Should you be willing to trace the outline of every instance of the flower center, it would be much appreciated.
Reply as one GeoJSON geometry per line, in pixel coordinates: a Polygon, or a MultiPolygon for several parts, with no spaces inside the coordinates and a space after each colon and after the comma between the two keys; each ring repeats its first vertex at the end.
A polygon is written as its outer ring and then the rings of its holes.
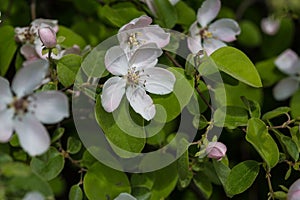
{"type": "Polygon", "coordinates": [[[27,112],[28,111],[29,101],[27,99],[23,99],[24,98],[20,99],[14,99],[12,103],[9,106],[14,108],[16,114],[23,114],[27,112]]]}
{"type": "Polygon", "coordinates": [[[128,71],[127,76],[126,74],[127,82],[129,85],[137,85],[139,81],[139,76],[140,78],[139,73],[139,71],[135,71],[136,69],[134,66],[132,69],[131,67],[128,71]]]}
{"type": "Polygon", "coordinates": [[[213,35],[209,30],[208,32],[207,28],[203,28],[205,29],[201,29],[200,32],[200,36],[204,39],[208,39],[213,37],[213,35]]]}
{"type": "Polygon", "coordinates": [[[142,44],[142,43],[137,37],[142,34],[139,32],[135,32],[137,33],[131,33],[128,38],[128,45],[130,46],[130,50],[131,49],[138,46],[142,44]]]}

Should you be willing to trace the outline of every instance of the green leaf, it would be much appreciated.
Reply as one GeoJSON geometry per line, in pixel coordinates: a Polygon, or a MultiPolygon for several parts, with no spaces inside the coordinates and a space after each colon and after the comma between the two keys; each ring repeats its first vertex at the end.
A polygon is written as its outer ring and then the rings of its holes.
{"type": "Polygon", "coordinates": [[[183,1],[179,1],[175,6],[176,11],[178,15],[177,23],[183,25],[188,31],[188,29],[192,23],[196,20],[196,15],[194,10],[190,7],[183,1]]]}
{"type": "Polygon", "coordinates": [[[83,194],[81,189],[79,185],[73,185],[70,190],[69,195],[69,200],[82,200],[83,198],[83,194]]]}
{"type": "Polygon", "coordinates": [[[119,195],[120,193],[125,192],[130,193],[131,191],[130,184],[128,179],[125,173],[108,167],[100,163],[96,163],[90,167],[84,178],[83,187],[84,185],[84,190],[86,195],[89,200],[109,199],[113,199],[119,195]]]}
{"type": "Polygon", "coordinates": [[[285,147],[288,153],[293,159],[295,162],[298,161],[299,157],[299,153],[297,145],[293,140],[293,139],[287,136],[283,135],[281,135],[281,140],[285,147]]]}
{"type": "Polygon", "coordinates": [[[213,117],[215,125],[219,127],[227,127],[231,129],[237,128],[239,126],[243,126],[247,125],[248,119],[248,114],[246,109],[240,107],[228,106],[227,107],[223,107],[217,108],[217,109],[214,113],[213,117]],[[225,118],[225,122],[224,120],[225,118]]]}
{"type": "Polygon", "coordinates": [[[245,191],[252,185],[256,178],[259,172],[259,163],[255,161],[249,160],[240,163],[232,168],[231,172],[230,173],[226,182],[226,188],[227,194],[231,197],[237,194],[239,194],[245,191]]]}
{"type": "Polygon", "coordinates": [[[53,134],[51,138],[51,143],[53,143],[57,141],[62,137],[65,132],[65,129],[61,127],[60,127],[56,129],[53,134]]]}
{"type": "Polygon", "coordinates": [[[62,43],[61,42],[62,47],[67,48],[73,47],[73,45],[77,45],[82,49],[86,46],[86,42],[85,41],[81,36],[74,32],[70,29],[66,27],[60,25],[59,28],[59,32],[58,30],[57,37],[58,37],[62,36],[66,38],[62,43]]]}
{"type": "Polygon", "coordinates": [[[82,144],[80,140],[76,138],[72,137],[69,137],[67,143],[67,152],[71,154],[75,154],[79,152],[82,146],[82,144]]]}
{"type": "Polygon", "coordinates": [[[287,113],[291,111],[292,110],[288,107],[279,107],[275,109],[264,114],[262,118],[264,120],[269,120],[273,118],[275,118],[282,115],[289,114],[287,113]]]}
{"type": "Polygon", "coordinates": [[[213,165],[216,172],[221,183],[222,184],[225,191],[226,193],[226,182],[231,171],[231,169],[222,161],[216,161],[214,158],[213,161],[213,165]]]}
{"type": "Polygon", "coordinates": [[[291,128],[290,131],[293,141],[295,142],[298,148],[299,153],[300,151],[300,134],[299,127],[297,126],[295,126],[291,128]]]}
{"type": "Polygon", "coordinates": [[[33,157],[30,164],[32,170],[48,181],[53,179],[58,176],[64,167],[65,160],[61,153],[57,151],[54,147],[50,147],[50,148],[46,153],[42,155],[37,157],[33,157]]]}
{"type": "Polygon", "coordinates": [[[247,130],[246,139],[249,143],[251,143],[256,150],[267,164],[269,168],[273,168],[278,162],[279,158],[279,151],[277,145],[271,136],[269,135],[268,130],[264,122],[257,118],[251,118],[248,122],[247,130]]]}
{"type": "Polygon", "coordinates": [[[239,23],[241,29],[241,33],[238,37],[238,42],[242,45],[248,47],[255,47],[259,46],[262,42],[262,37],[259,29],[256,24],[251,21],[247,20],[244,20],[240,22],[239,23]]]}
{"type": "Polygon", "coordinates": [[[72,3],[74,4],[77,10],[84,13],[84,14],[91,15],[95,14],[97,12],[98,8],[100,5],[97,0],[88,0],[84,1],[78,0],[74,0],[72,3]]]}
{"type": "Polygon", "coordinates": [[[214,52],[211,56],[211,57],[216,63],[220,70],[230,75],[240,81],[244,83],[253,87],[262,87],[262,85],[260,77],[255,67],[249,58],[241,51],[235,48],[226,46],[228,47],[223,47],[214,52]]]}
{"type": "Polygon", "coordinates": [[[209,199],[211,197],[213,190],[212,184],[211,183],[209,179],[204,173],[200,172],[199,172],[194,176],[193,181],[197,187],[201,192],[205,199],[209,199]]]}
{"type": "Polygon", "coordinates": [[[292,117],[295,118],[300,118],[300,90],[296,92],[292,97],[290,101],[291,113],[292,117]]]}
{"type": "Polygon", "coordinates": [[[177,13],[175,7],[171,5],[170,1],[168,0],[154,0],[154,5],[157,17],[159,19],[158,23],[160,24],[165,28],[173,28],[175,25],[177,21],[177,13]]]}
{"type": "Polygon", "coordinates": [[[5,75],[11,63],[15,53],[17,49],[17,46],[14,37],[15,34],[14,29],[12,26],[4,26],[0,27],[0,36],[1,34],[0,41],[0,75],[3,76],[5,75]]]}
{"type": "Polygon", "coordinates": [[[17,162],[7,162],[9,163],[4,163],[0,165],[0,168],[1,174],[7,177],[26,177],[30,175],[31,173],[31,171],[29,167],[23,163],[17,162]]]}
{"type": "Polygon", "coordinates": [[[259,103],[256,101],[255,101],[248,99],[247,98],[242,96],[241,98],[245,105],[247,107],[250,114],[250,117],[255,118],[260,118],[261,116],[261,109],[259,103]]]}
{"type": "Polygon", "coordinates": [[[73,54],[69,54],[64,56],[57,62],[57,73],[59,81],[66,87],[67,87],[71,86],[74,82],[78,71],[81,65],[81,60],[82,60],[81,56],[80,56],[73,54]]]}
{"type": "MultiPolygon", "coordinates": [[[[188,187],[193,177],[193,173],[190,169],[189,164],[189,154],[187,149],[183,154],[177,161],[178,174],[179,178],[179,183],[181,188],[185,188],[188,187]]],[[[178,149],[179,148],[183,147],[181,148],[187,147],[189,143],[187,140],[183,139],[181,140],[180,141],[178,149]]],[[[179,150],[179,152],[180,152],[185,149],[181,149],[183,150],[179,150]]]]}

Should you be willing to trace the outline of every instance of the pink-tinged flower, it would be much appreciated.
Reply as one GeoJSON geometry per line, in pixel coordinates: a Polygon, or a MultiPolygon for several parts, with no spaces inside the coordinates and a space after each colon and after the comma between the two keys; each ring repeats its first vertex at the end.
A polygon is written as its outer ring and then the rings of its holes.
{"type": "Polygon", "coordinates": [[[57,42],[56,37],[56,32],[50,27],[43,27],[38,29],[38,32],[40,39],[45,47],[48,48],[52,48],[56,47],[57,42]]]}
{"type": "Polygon", "coordinates": [[[135,52],[132,50],[135,50],[141,46],[150,43],[154,43],[160,48],[162,48],[169,44],[170,38],[170,34],[165,32],[162,28],[157,25],[149,25],[152,23],[152,19],[150,17],[146,16],[142,16],[138,18],[137,18],[120,28],[118,36],[121,48],[122,48],[127,52],[135,52]]]}
{"type": "Polygon", "coordinates": [[[47,130],[41,123],[50,124],[56,123],[69,116],[68,104],[68,100],[64,93],[56,91],[50,91],[33,93],[43,82],[48,72],[49,63],[47,61],[39,59],[20,69],[15,76],[12,82],[11,89],[7,80],[1,77],[0,78],[0,91],[1,95],[0,102],[0,119],[1,123],[0,130],[0,142],[9,142],[14,130],[18,136],[21,146],[29,155],[34,156],[39,155],[47,151],[50,145],[50,139],[47,130]]]}
{"type": "Polygon", "coordinates": [[[287,198],[287,200],[299,200],[300,198],[300,179],[299,179],[293,183],[290,187],[288,191],[287,198]]]}
{"type": "Polygon", "coordinates": [[[102,96],[102,107],[108,112],[113,112],[119,105],[125,93],[132,108],[146,120],[150,120],[155,116],[156,110],[151,98],[145,91],[155,94],[162,95],[172,93],[175,82],[175,76],[169,71],[159,67],[155,67],[158,61],[157,58],[162,54],[162,50],[153,43],[143,45],[137,49],[129,59],[126,52],[119,46],[112,47],[107,52],[105,56],[105,65],[108,71],[115,76],[107,80],[103,87],[102,96]]]}
{"type": "Polygon", "coordinates": [[[274,35],[278,32],[280,25],[280,20],[277,19],[273,17],[269,16],[270,17],[264,18],[261,20],[261,28],[263,32],[269,35],[274,35]]]}
{"type": "Polygon", "coordinates": [[[198,10],[197,17],[197,21],[192,24],[190,28],[190,36],[187,41],[188,42],[188,46],[190,50],[193,54],[197,54],[201,50],[205,50],[208,55],[212,54],[216,50],[227,45],[223,42],[231,42],[236,40],[236,36],[240,34],[240,28],[237,22],[231,19],[220,19],[212,23],[210,22],[215,19],[219,12],[221,7],[221,3],[220,0],[206,0],[198,10]]]}
{"type": "Polygon", "coordinates": [[[138,200],[136,198],[131,195],[127,193],[121,193],[119,196],[114,199],[115,200],[138,200]]]}
{"type": "Polygon", "coordinates": [[[220,160],[226,155],[227,148],[223,143],[219,142],[209,142],[209,143],[206,148],[207,157],[215,159],[220,160]]]}
{"type": "MultiPolygon", "coordinates": [[[[154,16],[157,17],[156,9],[154,4],[154,0],[139,0],[142,2],[146,4],[154,16]]],[[[173,6],[177,4],[180,0],[169,0],[169,1],[173,6]]]]}
{"type": "Polygon", "coordinates": [[[279,70],[288,75],[290,75],[288,77],[283,79],[277,83],[277,84],[273,89],[273,95],[275,99],[279,101],[288,99],[291,96],[298,90],[300,79],[299,81],[300,67],[300,60],[298,56],[295,52],[290,49],[288,49],[279,55],[279,57],[275,60],[275,64],[279,70]]]}

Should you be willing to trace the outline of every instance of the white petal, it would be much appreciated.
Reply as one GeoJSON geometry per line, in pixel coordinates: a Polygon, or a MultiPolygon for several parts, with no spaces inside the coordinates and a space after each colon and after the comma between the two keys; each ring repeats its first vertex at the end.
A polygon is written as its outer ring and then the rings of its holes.
{"type": "Polygon", "coordinates": [[[241,31],[239,26],[237,22],[231,19],[221,19],[216,21],[210,25],[208,31],[212,33],[214,37],[226,42],[231,42],[235,40],[236,40],[236,35],[239,35],[241,31]]]}
{"type": "Polygon", "coordinates": [[[103,87],[101,98],[102,100],[102,105],[104,109],[108,112],[113,112],[119,105],[125,92],[126,82],[126,80],[122,78],[118,77],[112,77],[106,81],[103,87]]]}
{"type": "Polygon", "coordinates": [[[140,28],[145,27],[151,24],[152,23],[152,19],[149,17],[145,15],[142,16],[138,18],[133,19],[133,20],[126,24],[124,26],[119,29],[119,32],[136,28],[140,28]]]}
{"type": "Polygon", "coordinates": [[[189,34],[190,32],[191,37],[193,37],[197,35],[199,36],[200,34],[200,30],[201,30],[198,26],[197,20],[196,22],[195,22],[191,25],[189,29],[189,34]]]}
{"type": "Polygon", "coordinates": [[[30,155],[33,156],[40,155],[46,152],[48,149],[50,145],[50,138],[46,129],[33,115],[29,114],[26,115],[21,117],[22,118],[17,117],[14,122],[15,126],[15,129],[18,136],[21,147],[30,155]]]}
{"type": "Polygon", "coordinates": [[[10,88],[9,83],[5,78],[0,77],[0,95],[1,93],[0,102],[0,110],[4,109],[7,105],[7,104],[11,103],[13,99],[10,88]]]}
{"type": "Polygon", "coordinates": [[[288,49],[281,53],[275,61],[275,64],[279,70],[286,74],[291,75],[295,75],[295,74],[300,72],[300,67],[298,55],[292,50],[290,49],[288,49]]]}
{"type": "Polygon", "coordinates": [[[29,194],[28,192],[22,200],[45,200],[45,198],[41,193],[37,192],[30,192],[29,194]]]}
{"type": "Polygon", "coordinates": [[[154,117],[156,112],[155,107],[152,100],[150,96],[146,94],[145,90],[140,87],[128,87],[126,91],[126,96],[131,106],[134,110],[136,112],[141,115],[144,119],[149,120],[150,120],[154,117]]]}
{"type": "Polygon", "coordinates": [[[16,93],[17,97],[22,97],[31,93],[40,85],[46,76],[48,72],[49,63],[47,61],[39,59],[30,63],[29,65],[20,69],[15,76],[12,83],[12,88],[15,93],[16,93]]]}
{"type": "Polygon", "coordinates": [[[0,123],[1,121],[0,130],[0,142],[5,142],[9,141],[12,135],[13,131],[13,120],[14,110],[12,109],[6,109],[1,111],[0,112],[0,123]]]}
{"type": "Polygon", "coordinates": [[[152,42],[156,43],[156,45],[160,48],[162,48],[168,45],[170,41],[170,33],[166,33],[162,28],[157,25],[151,25],[151,26],[144,28],[144,32],[147,38],[149,38],[149,41],[147,42],[152,42]]]}
{"type": "Polygon", "coordinates": [[[282,80],[278,83],[277,84],[273,89],[273,94],[275,99],[279,101],[288,99],[293,93],[297,91],[299,87],[299,83],[296,79],[292,77],[289,77],[282,80]]]}
{"type": "Polygon", "coordinates": [[[204,45],[204,50],[206,51],[208,55],[212,54],[213,52],[222,47],[226,46],[226,44],[219,40],[213,39],[205,39],[204,42],[203,47],[204,45]]]}
{"type": "Polygon", "coordinates": [[[144,85],[146,90],[151,93],[156,94],[162,95],[170,93],[173,91],[174,86],[176,79],[174,75],[174,74],[167,70],[159,67],[155,67],[153,68],[144,69],[143,76],[140,77],[140,83],[144,85]]]}
{"type": "Polygon", "coordinates": [[[36,52],[34,45],[30,44],[24,44],[20,49],[21,54],[25,57],[26,60],[34,60],[39,58],[38,54],[36,52]]]}
{"type": "Polygon", "coordinates": [[[169,0],[172,5],[176,5],[180,0],[169,0]]]}
{"type": "Polygon", "coordinates": [[[300,195],[300,179],[299,179],[293,183],[290,187],[288,191],[287,198],[287,200],[298,200],[300,195]]]}
{"type": "Polygon", "coordinates": [[[31,103],[30,101],[30,106],[29,110],[33,112],[37,119],[43,123],[49,124],[56,123],[60,121],[65,118],[69,117],[69,110],[68,99],[65,94],[58,91],[48,91],[44,92],[40,92],[35,94],[30,97],[31,103]]]}
{"type": "Polygon", "coordinates": [[[162,54],[162,50],[160,48],[159,49],[155,43],[148,43],[150,44],[143,45],[135,51],[129,62],[129,64],[132,68],[133,67],[137,68],[137,70],[141,70],[146,68],[153,67],[155,66],[157,62],[157,58],[162,54]]]}
{"type": "Polygon", "coordinates": [[[218,14],[220,10],[221,6],[221,4],[220,0],[207,0],[203,2],[202,6],[198,9],[197,18],[197,19],[199,23],[202,27],[206,27],[218,14]]]}
{"type": "Polygon", "coordinates": [[[107,51],[105,57],[105,65],[108,71],[112,73],[114,75],[126,75],[128,71],[129,67],[128,66],[128,62],[127,57],[123,49],[122,50],[120,46],[114,46],[107,51]]]}
{"type": "Polygon", "coordinates": [[[121,193],[119,196],[114,199],[115,200],[136,200],[136,198],[131,195],[127,193],[121,193]]]}
{"type": "Polygon", "coordinates": [[[270,16],[271,17],[263,18],[261,21],[261,28],[263,32],[269,35],[274,35],[278,32],[280,25],[280,20],[279,20],[275,18],[270,16]]]}
{"type": "Polygon", "coordinates": [[[199,34],[198,36],[190,37],[187,38],[187,44],[189,49],[193,54],[197,54],[200,50],[203,50],[201,43],[201,38],[199,34]]]}

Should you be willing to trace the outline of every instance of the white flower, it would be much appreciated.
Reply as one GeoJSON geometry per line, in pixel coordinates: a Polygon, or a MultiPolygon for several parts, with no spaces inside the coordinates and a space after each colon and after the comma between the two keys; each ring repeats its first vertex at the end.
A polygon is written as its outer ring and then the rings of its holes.
{"type": "Polygon", "coordinates": [[[155,43],[159,48],[163,48],[164,47],[169,43],[170,39],[170,34],[165,32],[162,28],[157,25],[149,25],[152,23],[152,19],[150,17],[146,16],[142,16],[138,18],[137,18],[120,28],[118,35],[118,37],[120,44],[121,48],[122,48],[127,52],[135,52],[132,50],[135,50],[141,46],[150,43],[155,43]]]}
{"type": "Polygon", "coordinates": [[[1,96],[0,101],[0,119],[1,123],[0,130],[0,141],[5,142],[9,141],[14,130],[15,130],[20,142],[21,147],[32,156],[39,155],[45,152],[50,147],[50,139],[46,129],[40,122],[47,124],[56,123],[69,116],[68,103],[68,99],[63,93],[56,91],[52,91],[40,92],[32,94],[34,90],[40,86],[48,73],[48,62],[40,59],[30,63],[30,64],[19,70],[13,79],[11,89],[7,80],[1,77],[0,78],[0,92],[1,96]]]}
{"type": "Polygon", "coordinates": [[[298,200],[300,197],[300,179],[299,179],[293,183],[290,187],[288,191],[287,198],[287,200],[298,200]]]}
{"type": "Polygon", "coordinates": [[[290,49],[288,49],[279,55],[279,57],[275,60],[275,64],[279,70],[288,75],[289,75],[289,77],[282,79],[273,89],[273,95],[275,99],[279,101],[288,99],[294,93],[298,90],[300,79],[299,81],[300,69],[300,60],[298,56],[295,52],[290,49]]]}
{"type": "Polygon", "coordinates": [[[266,18],[263,18],[261,21],[261,28],[263,32],[269,35],[275,35],[278,31],[280,27],[280,20],[275,18],[271,16],[270,16],[266,18]]]}
{"type": "MultiPolygon", "coordinates": [[[[153,15],[157,17],[156,9],[154,4],[154,0],[139,0],[142,2],[146,4],[152,13],[153,15]]],[[[169,1],[173,6],[177,4],[180,0],[169,0],[169,1]]]]}
{"type": "Polygon", "coordinates": [[[157,58],[162,54],[162,50],[157,47],[155,43],[149,43],[151,44],[144,45],[135,51],[132,57],[128,58],[127,53],[120,46],[115,46],[108,50],[105,56],[105,63],[107,70],[115,76],[107,80],[103,87],[102,96],[102,105],[107,112],[113,112],[119,105],[125,92],[128,100],[132,108],[146,120],[150,120],[155,116],[156,110],[151,97],[145,92],[147,91],[154,94],[164,95],[173,91],[175,80],[175,76],[167,70],[159,67],[155,67],[158,61],[157,58]]]}
{"type": "Polygon", "coordinates": [[[131,195],[127,193],[121,193],[119,196],[114,199],[115,200],[138,200],[136,198],[131,195]]]}
{"type": "Polygon", "coordinates": [[[240,35],[240,28],[237,22],[231,19],[220,19],[210,24],[211,21],[216,18],[221,8],[221,4],[220,0],[206,0],[198,10],[197,17],[197,21],[192,24],[190,28],[190,35],[192,36],[187,39],[189,49],[193,54],[197,54],[199,51],[204,49],[208,55],[212,54],[214,51],[226,45],[224,42],[231,42],[236,40],[236,35],[240,35]]]}
{"type": "Polygon", "coordinates": [[[45,200],[45,198],[41,193],[37,192],[31,192],[27,193],[23,199],[24,200],[45,200]]]}

